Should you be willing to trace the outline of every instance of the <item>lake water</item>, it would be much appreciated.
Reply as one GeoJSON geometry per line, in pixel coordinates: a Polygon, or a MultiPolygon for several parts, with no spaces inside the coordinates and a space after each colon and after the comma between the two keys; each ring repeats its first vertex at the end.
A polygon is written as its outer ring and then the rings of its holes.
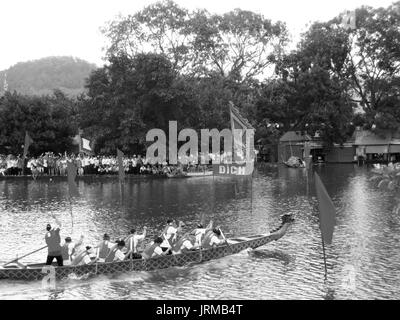
{"type": "MultiPolygon", "coordinates": [[[[73,200],[71,215],[67,181],[60,179],[49,180],[9,179],[0,181],[0,261],[4,262],[42,246],[45,226],[53,221],[51,215],[58,214],[63,222],[62,239],[70,235],[77,240],[81,234],[85,235],[85,244],[96,244],[103,234],[108,232],[113,239],[125,235],[133,226],[141,231],[143,226],[148,226],[149,240],[160,231],[168,218],[185,221],[187,229],[193,228],[203,215],[221,225],[226,236],[252,235],[270,230],[279,225],[282,213],[293,213],[296,219],[286,235],[278,241],[259,248],[252,255],[245,251],[235,255],[189,267],[171,268],[154,272],[136,272],[114,277],[99,276],[88,279],[68,279],[57,283],[57,289],[52,291],[41,287],[41,282],[31,282],[0,280],[0,299],[235,299],[400,299],[400,215],[392,211],[397,197],[396,193],[379,190],[369,178],[373,175],[367,167],[358,167],[346,164],[315,167],[326,187],[337,209],[337,221],[332,245],[326,247],[328,275],[325,281],[323,257],[316,201],[312,175],[307,176],[305,170],[280,167],[259,169],[253,178],[239,178],[208,177],[184,179],[149,179],[140,181],[129,178],[122,188],[115,178],[95,178],[77,182],[82,197],[73,200]]],[[[47,251],[41,251],[22,261],[27,262],[43,262],[47,251]]]]}

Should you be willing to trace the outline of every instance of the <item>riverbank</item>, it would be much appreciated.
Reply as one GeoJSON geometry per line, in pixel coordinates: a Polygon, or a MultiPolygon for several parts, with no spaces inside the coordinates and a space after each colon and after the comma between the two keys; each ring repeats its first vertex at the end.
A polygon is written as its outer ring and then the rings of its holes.
{"type": "MultiPolygon", "coordinates": [[[[22,175],[18,176],[8,175],[6,176],[0,176],[0,181],[5,180],[31,180],[50,181],[54,181],[67,180],[68,176],[48,175],[38,175],[35,180],[31,175],[22,175]]],[[[98,179],[105,180],[103,179],[112,180],[117,180],[119,175],[101,175],[91,174],[89,175],[84,175],[76,176],[76,180],[94,180],[98,179]]],[[[125,179],[132,180],[138,180],[159,179],[165,179],[169,178],[165,175],[159,174],[153,175],[125,175],[125,179]]]]}

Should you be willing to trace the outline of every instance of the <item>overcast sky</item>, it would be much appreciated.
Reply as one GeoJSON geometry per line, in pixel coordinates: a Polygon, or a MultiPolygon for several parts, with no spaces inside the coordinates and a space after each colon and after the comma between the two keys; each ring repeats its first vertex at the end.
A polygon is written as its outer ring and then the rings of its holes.
{"type": "MultiPolygon", "coordinates": [[[[155,0],[8,0],[0,2],[0,70],[6,69],[20,61],[32,60],[48,56],[59,56],[63,55],[78,57],[101,66],[103,54],[102,48],[106,42],[98,29],[119,14],[129,14],[140,10],[147,5],[156,2],[155,0]]],[[[375,7],[386,7],[395,1],[389,0],[250,0],[174,0],[180,5],[189,9],[204,8],[213,13],[222,13],[230,11],[236,8],[257,12],[274,21],[279,20],[286,22],[295,41],[299,38],[299,34],[304,31],[307,24],[313,21],[326,21],[346,10],[351,10],[363,5],[369,5],[375,7]]]]}

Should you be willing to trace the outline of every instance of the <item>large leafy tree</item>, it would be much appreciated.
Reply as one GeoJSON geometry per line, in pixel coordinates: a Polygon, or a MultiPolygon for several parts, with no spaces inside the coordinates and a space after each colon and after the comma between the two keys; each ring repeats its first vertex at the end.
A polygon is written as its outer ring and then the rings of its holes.
{"type": "Polygon", "coordinates": [[[132,59],[125,56],[114,57],[110,59],[110,64],[93,72],[87,83],[88,92],[87,97],[80,101],[80,124],[85,133],[96,141],[96,151],[106,153],[114,152],[117,147],[127,152],[142,152],[147,131],[153,128],[159,128],[168,133],[168,121],[177,119],[179,126],[187,126],[195,122],[196,113],[191,102],[192,96],[185,83],[175,72],[172,64],[165,56],[157,54],[138,54],[132,59]]]}
{"type": "Polygon", "coordinates": [[[210,76],[216,72],[225,77],[229,76],[238,81],[245,81],[255,76],[262,75],[281,53],[287,40],[287,33],[285,25],[281,22],[273,23],[259,14],[238,9],[222,15],[211,14],[204,10],[199,10],[192,12],[180,7],[172,1],[168,0],[153,4],[134,14],[112,21],[102,30],[109,40],[109,45],[106,53],[108,58],[121,55],[132,57],[138,53],[145,52],[151,52],[163,54],[172,62],[174,69],[184,74],[199,76],[210,76]]]}
{"type": "Polygon", "coordinates": [[[60,91],[55,91],[53,95],[40,97],[36,96],[27,96],[15,93],[11,93],[7,92],[0,100],[0,143],[1,153],[9,153],[17,155],[23,152],[22,146],[24,142],[25,132],[27,130],[34,141],[29,150],[31,155],[39,155],[44,152],[51,151],[57,153],[61,153],[72,150],[72,137],[76,134],[77,128],[74,118],[76,113],[74,100],[69,99],[60,91]]]}

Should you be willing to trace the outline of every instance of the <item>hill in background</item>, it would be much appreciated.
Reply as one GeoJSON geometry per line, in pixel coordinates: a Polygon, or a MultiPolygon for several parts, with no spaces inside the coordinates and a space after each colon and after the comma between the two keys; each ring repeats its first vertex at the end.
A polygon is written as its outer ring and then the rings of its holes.
{"type": "Polygon", "coordinates": [[[20,93],[30,95],[36,95],[51,94],[54,89],[60,89],[66,94],[71,97],[77,96],[84,91],[85,80],[97,66],[81,59],[70,57],[47,57],[42,59],[18,63],[6,70],[0,71],[0,96],[4,91],[4,84],[5,72],[7,75],[8,91],[13,92],[14,90],[20,93]]]}

